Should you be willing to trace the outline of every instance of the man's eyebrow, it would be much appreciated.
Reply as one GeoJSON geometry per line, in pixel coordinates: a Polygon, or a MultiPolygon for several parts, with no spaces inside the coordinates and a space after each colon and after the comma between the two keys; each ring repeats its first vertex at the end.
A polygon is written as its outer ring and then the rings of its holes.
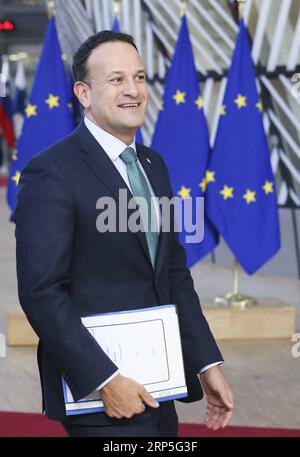
{"type": "MultiPolygon", "coordinates": [[[[124,72],[115,70],[116,71],[112,71],[107,75],[109,76],[116,75],[120,75],[124,74],[124,72]]],[[[136,71],[136,74],[140,74],[141,73],[146,74],[146,71],[144,69],[140,69],[136,71]]]]}

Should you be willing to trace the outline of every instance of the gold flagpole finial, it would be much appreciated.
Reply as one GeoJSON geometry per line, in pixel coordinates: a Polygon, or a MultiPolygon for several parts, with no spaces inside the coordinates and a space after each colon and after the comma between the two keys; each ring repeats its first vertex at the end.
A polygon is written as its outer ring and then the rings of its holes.
{"type": "Polygon", "coordinates": [[[48,15],[49,19],[54,16],[55,16],[56,12],[56,7],[55,0],[48,0],[47,3],[48,15]]]}
{"type": "Polygon", "coordinates": [[[244,11],[245,3],[246,0],[237,0],[238,4],[238,10],[239,16],[239,20],[243,19],[244,15],[244,11]]]}
{"type": "Polygon", "coordinates": [[[113,0],[113,7],[114,15],[119,19],[120,19],[121,7],[121,0],[113,0]]]}
{"type": "Polygon", "coordinates": [[[181,0],[181,6],[180,13],[180,17],[183,17],[186,13],[187,8],[189,0],[181,0]]]}

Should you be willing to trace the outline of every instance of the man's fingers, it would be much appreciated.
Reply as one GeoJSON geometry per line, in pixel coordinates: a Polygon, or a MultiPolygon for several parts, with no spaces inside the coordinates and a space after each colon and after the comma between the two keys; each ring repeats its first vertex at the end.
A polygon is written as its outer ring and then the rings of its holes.
{"type": "Polygon", "coordinates": [[[232,391],[228,391],[223,394],[223,396],[221,393],[221,399],[224,405],[228,410],[232,411],[234,406],[233,395],[231,392],[232,391]]]}
{"type": "Polygon", "coordinates": [[[222,422],[222,428],[225,428],[226,426],[229,422],[232,416],[233,412],[234,411],[228,411],[224,416],[222,422]]]}
{"type": "Polygon", "coordinates": [[[111,418],[121,419],[122,418],[121,414],[120,414],[115,410],[109,409],[105,411],[107,415],[111,418]]]}
{"type": "Polygon", "coordinates": [[[143,401],[149,406],[154,408],[158,408],[159,407],[159,403],[145,390],[147,389],[142,389],[140,393],[140,396],[143,401]]]}
{"type": "Polygon", "coordinates": [[[215,406],[209,405],[207,409],[204,421],[206,423],[207,427],[215,431],[216,430],[222,427],[223,428],[227,425],[232,415],[232,411],[227,411],[224,407],[222,408],[215,406]]]}
{"type": "Polygon", "coordinates": [[[143,402],[141,401],[138,407],[139,411],[138,409],[138,413],[143,413],[145,410],[145,406],[143,402]]]}

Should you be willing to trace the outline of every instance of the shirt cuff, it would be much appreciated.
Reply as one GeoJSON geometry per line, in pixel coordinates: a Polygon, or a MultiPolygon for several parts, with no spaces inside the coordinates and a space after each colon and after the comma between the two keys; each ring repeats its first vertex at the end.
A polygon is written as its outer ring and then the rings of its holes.
{"type": "Polygon", "coordinates": [[[223,361],[219,361],[214,363],[213,363],[205,366],[205,367],[201,369],[199,373],[201,374],[208,370],[210,368],[214,366],[219,365],[224,363],[223,361]]]}
{"type": "Polygon", "coordinates": [[[116,371],[108,378],[101,384],[88,395],[89,396],[95,393],[105,386],[107,384],[120,373],[120,371],[119,369],[116,371]]]}

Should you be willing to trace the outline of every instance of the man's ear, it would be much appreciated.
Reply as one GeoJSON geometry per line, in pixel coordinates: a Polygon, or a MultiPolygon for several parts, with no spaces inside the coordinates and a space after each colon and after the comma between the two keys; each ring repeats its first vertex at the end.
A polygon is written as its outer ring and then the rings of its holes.
{"type": "Polygon", "coordinates": [[[88,86],[84,83],[80,81],[76,81],[78,82],[75,82],[73,90],[80,103],[83,107],[85,109],[89,108],[90,106],[88,88],[88,86]]]}

